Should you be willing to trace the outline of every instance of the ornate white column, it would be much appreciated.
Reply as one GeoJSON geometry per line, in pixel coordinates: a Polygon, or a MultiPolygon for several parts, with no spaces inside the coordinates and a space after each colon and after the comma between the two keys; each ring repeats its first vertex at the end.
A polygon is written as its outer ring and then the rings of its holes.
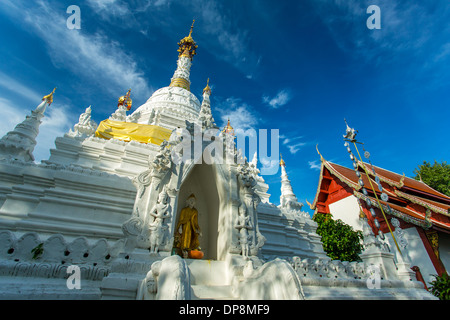
{"type": "Polygon", "coordinates": [[[198,47],[192,37],[192,33],[194,24],[193,22],[190,32],[188,36],[184,38],[178,43],[179,47],[178,51],[179,53],[179,57],[177,63],[177,68],[171,80],[170,87],[180,87],[190,91],[190,78],[189,80],[190,73],[190,69],[192,65],[192,59],[195,54],[196,56],[196,50],[198,47]]]}

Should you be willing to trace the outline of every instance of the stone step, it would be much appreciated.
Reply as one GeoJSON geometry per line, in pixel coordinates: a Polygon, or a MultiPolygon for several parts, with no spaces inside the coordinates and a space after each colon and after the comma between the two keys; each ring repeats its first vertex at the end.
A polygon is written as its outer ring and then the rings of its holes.
{"type": "Polygon", "coordinates": [[[185,259],[190,271],[191,284],[196,285],[224,286],[229,284],[229,279],[227,267],[226,263],[223,261],[209,260],[185,259]]]}
{"type": "Polygon", "coordinates": [[[194,300],[231,300],[235,299],[233,296],[231,286],[227,285],[223,286],[193,285],[191,285],[191,299],[194,300]]]}

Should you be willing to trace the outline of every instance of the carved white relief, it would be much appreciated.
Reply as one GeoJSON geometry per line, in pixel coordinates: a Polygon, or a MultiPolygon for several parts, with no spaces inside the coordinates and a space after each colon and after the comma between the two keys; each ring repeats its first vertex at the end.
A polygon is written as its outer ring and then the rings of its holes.
{"type": "Polygon", "coordinates": [[[400,225],[400,221],[396,218],[392,218],[391,221],[391,223],[395,229],[393,232],[399,246],[402,250],[407,248],[408,244],[408,241],[406,240],[404,231],[401,229],[400,225]]]}
{"type": "Polygon", "coordinates": [[[164,187],[159,195],[157,202],[151,210],[150,209],[149,216],[154,219],[148,223],[149,227],[150,235],[150,252],[156,254],[163,243],[168,228],[166,224],[164,224],[164,220],[171,217],[169,210],[169,204],[168,195],[164,187]]]}
{"type": "Polygon", "coordinates": [[[171,152],[169,147],[168,146],[168,142],[165,140],[161,143],[158,154],[155,156],[153,161],[151,161],[151,165],[153,168],[153,174],[161,173],[161,174],[170,169],[171,165],[171,152]]]}
{"type": "Polygon", "coordinates": [[[108,118],[111,120],[125,122],[127,121],[127,110],[126,106],[122,105],[116,109],[116,111],[108,118]]]}
{"type": "Polygon", "coordinates": [[[252,223],[248,214],[246,205],[243,202],[239,208],[238,224],[234,227],[239,230],[239,243],[241,247],[241,253],[244,258],[247,258],[249,254],[249,244],[251,240],[251,236],[249,231],[253,229],[252,223]]]}
{"type": "MultiPolygon", "coordinates": [[[[124,245],[123,241],[118,241],[111,246],[105,239],[100,239],[91,245],[85,237],[79,237],[69,242],[60,234],[55,234],[43,241],[38,234],[33,232],[27,233],[17,238],[15,234],[10,231],[0,231],[0,260],[14,262],[14,264],[8,264],[8,268],[16,266],[20,263],[28,270],[32,271],[33,266],[44,263],[48,264],[48,267],[54,268],[58,265],[83,264],[88,264],[99,267],[109,265],[118,255],[122,250],[124,245]]],[[[14,269],[8,269],[7,273],[14,272],[14,269]]],[[[43,276],[38,273],[36,276],[43,276]]]]}
{"type": "Polygon", "coordinates": [[[379,237],[375,237],[373,233],[372,229],[369,225],[366,218],[362,218],[361,220],[363,229],[363,246],[365,251],[385,251],[385,252],[389,251],[387,244],[384,243],[379,237]]]}
{"type": "Polygon", "coordinates": [[[98,126],[96,122],[91,119],[91,106],[88,106],[90,107],[86,108],[85,112],[81,114],[79,118],[79,123],[75,124],[74,129],[69,131],[66,135],[77,138],[85,138],[93,135],[95,132],[98,126]]]}

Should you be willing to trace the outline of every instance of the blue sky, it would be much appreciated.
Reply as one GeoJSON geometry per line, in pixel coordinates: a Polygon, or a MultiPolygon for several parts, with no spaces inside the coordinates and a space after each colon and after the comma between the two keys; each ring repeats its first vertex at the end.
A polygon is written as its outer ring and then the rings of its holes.
{"type": "MultiPolygon", "coordinates": [[[[316,144],[327,160],[350,167],[351,163],[341,140],[345,130],[344,118],[359,131],[358,137],[370,152],[373,164],[411,177],[415,168],[424,161],[447,161],[450,157],[449,143],[450,27],[450,6],[447,1],[409,1],[379,0],[361,1],[333,0],[276,1],[272,0],[207,1],[143,0],[126,1],[114,0],[56,1],[52,0],[26,1],[1,0],[0,5],[0,106],[3,113],[0,122],[0,135],[4,135],[19,122],[57,85],[55,101],[48,110],[41,126],[35,155],[38,160],[47,159],[56,137],[65,134],[78,120],[79,115],[91,104],[94,119],[98,124],[116,110],[117,99],[132,87],[133,111],[147,100],[155,90],[168,85],[176,67],[178,41],[188,34],[192,21],[196,19],[193,36],[199,46],[191,71],[191,91],[200,99],[208,77],[212,88],[212,111],[217,123],[222,127],[229,116],[235,129],[280,129],[280,147],[294,191],[306,207],[306,198],[312,203],[317,187],[320,161],[316,149],[316,144]],[[71,30],[66,27],[66,8],[77,4],[81,10],[81,30],[71,30]],[[381,8],[381,29],[368,30],[366,10],[372,4],[381,8]]],[[[270,186],[271,202],[278,204],[280,193],[280,171],[275,175],[263,177],[270,186]]]]}

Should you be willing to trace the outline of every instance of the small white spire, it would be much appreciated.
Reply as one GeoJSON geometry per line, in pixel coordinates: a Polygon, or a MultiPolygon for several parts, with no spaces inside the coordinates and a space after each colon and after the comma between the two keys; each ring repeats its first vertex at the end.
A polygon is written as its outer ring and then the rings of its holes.
{"type": "Polygon", "coordinates": [[[300,208],[300,210],[303,205],[304,204],[299,203],[297,198],[294,193],[289,179],[288,178],[285,167],[286,167],[286,165],[280,154],[281,161],[280,159],[280,165],[282,173],[281,174],[281,192],[280,201],[281,207],[285,207],[294,205],[300,208]]]}
{"type": "Polygon", "coordinates": [[[211,90],[209,86],[209,79],[208,77],[207,85],[203,91],[203,100],[201,105],[201,109],[199,115],[199,120],[201,121],[202,127],[203,129],[216,128],[217,128],[215,121],[212,115],[210,103],[210,100],[211,90]]]}
{"type": "Polygon", "coordinates": [[[0,160],[7,159],[14,159],[29,162],[34,161],[33,151],[36,145],[36,138],[39,133],[39,127],[42,122],[41,120],[44,116],[45,109],[53,102],[53,94],[56,88],[55,88],[52,93],[43,97],[42,101],[31,113],[31,115],[26,116],[25,120],[17,125],[14,130],[9,132],[0,139],[0,160]]]}

